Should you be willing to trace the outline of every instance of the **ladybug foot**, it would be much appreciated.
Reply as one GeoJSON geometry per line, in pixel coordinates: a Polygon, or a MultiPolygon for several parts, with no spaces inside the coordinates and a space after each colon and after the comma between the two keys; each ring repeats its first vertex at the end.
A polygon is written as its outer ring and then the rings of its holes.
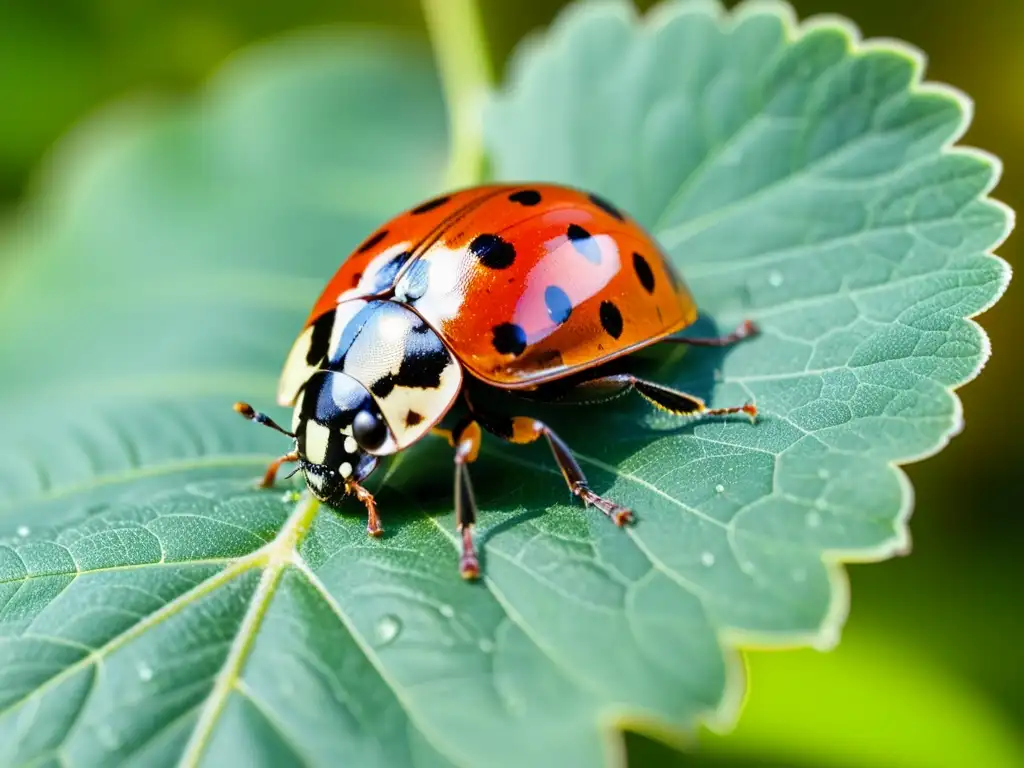
{"type": "Polygon", "coordinates": [[[480,571],[478,561],[475,555],[464,555],[460,560],[460,574],[464,580],[475,580],[479,578],[480,571]]]}
{"type": "Polygon", "coordinates": [[[461,527],[462,547],[462,553],[460,559],[460,574],[464,580],[474,580],[478,578],[480,573],[479,562],[475,550],[472,538],[472,525],[466,525],[461,527]]]}
{"type": "Polygon", "coordinates": [[[367,534],[373,537],[378,538],[384,533],[377,512],[376,503],[372,494],[357,483],[351,481],[347,484],[349,492],[355,495],[357,499],[363,503],[367,511],[367,534]]]}
{"type": "Polygon", "coordinates": [[[602,497],[597,494],[587,486],[581,483],[577,483],[573,490],[574,494],[578,496],[588,505],[596,507],[612,520],[618,528],[634,521],[634,516],[632,510],[602,497]]]}

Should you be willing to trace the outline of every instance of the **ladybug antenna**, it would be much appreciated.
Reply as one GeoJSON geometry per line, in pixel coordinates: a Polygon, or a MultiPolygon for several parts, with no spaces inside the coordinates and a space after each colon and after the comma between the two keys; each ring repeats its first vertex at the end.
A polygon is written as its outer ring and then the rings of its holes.
{"type": "Polygon", "coordinates": [[[271,428],[289,437],[296,438],[295,434],[284,429],[268,416],[253,409],[253,407],[247,403],[237,401],[234,405],[234,410],[250,420],[271,428]]]}

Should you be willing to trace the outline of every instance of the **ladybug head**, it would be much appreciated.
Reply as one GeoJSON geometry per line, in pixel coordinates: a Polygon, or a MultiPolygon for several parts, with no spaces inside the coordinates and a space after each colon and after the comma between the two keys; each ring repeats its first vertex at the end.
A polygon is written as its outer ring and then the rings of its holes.
{"type": "Polygon", "coordinates": [[[311,491],[318,499],[331,506],[338,506],[346,495],[361,491],[360,482],[372,473],[378,464],[379,458],[396,452],[398,447],[393,433],[375,401],[363,385],[344,373],[321,369],[310,376],[297,398],[292,424],[293,432],[285,430],[264,414],[258,412],[246,403],[236,403],[234,409],[249,419],[270,427],[294,439],[293,451],[272,464],[263,484],[271,484],[277,468],[283,461],[297,461],[311,491]]]}
{"type": "Polygon", "coordinates": [[[322,501],[335,507],[350,492],[352,485],[359,483],[373,472],[380,456],[394,453],[397,449],[394,437],[376,402],[362,384],[344,373],[320,370],[309,378],[298,398],[293,417],[293,427],[300,467],[313,494],[322,501]]]}

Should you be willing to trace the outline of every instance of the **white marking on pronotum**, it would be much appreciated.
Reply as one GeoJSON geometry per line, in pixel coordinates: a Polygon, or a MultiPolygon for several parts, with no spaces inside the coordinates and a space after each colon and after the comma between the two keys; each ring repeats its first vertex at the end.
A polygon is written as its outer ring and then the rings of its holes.
{"type": "Polygon", "coordinates": [[[312,419],[307,422],[306,427],[305,453],[308,461],[315,464],[323,464],[326,458],[330,432],[326,427],[312,419]]]}
{"type": "Polygon", "coordinates": [[[352,454],[357,452],[358,446],[356,441],[353,437],[349,436],[345,438],[344,445],[344,450],[348,453],[352,454]]]}
{"type": "Polygon", "coordinates": [[[294,343],[289,353],[282,371],[278,387],[278,403],[283,406],[293,405],[297,394],[305,382],[316,369],[305,361],[310,348],[312,339],[312,325],[302,331],[294,343]]]}
{"type": "Polygon", "coordinates": [[[465,274],[466,251],[462,248],[450,249],[439,243],[433,246],[428,254],[422,257],[429,264],[430,274],[430,284],[425,294],[416,300],[415,306],[422,316],[437,323],[449,320],[457,315],[464,300],[463,282],[459,279],[465,274]]]}
{"type": "Polygon", "coordinates": [[[342,477],[347,478],[351,476],[353,471],[353,468],[351,464],[347,462],[343,462],[339,467],[339,471],[342,477]]]}

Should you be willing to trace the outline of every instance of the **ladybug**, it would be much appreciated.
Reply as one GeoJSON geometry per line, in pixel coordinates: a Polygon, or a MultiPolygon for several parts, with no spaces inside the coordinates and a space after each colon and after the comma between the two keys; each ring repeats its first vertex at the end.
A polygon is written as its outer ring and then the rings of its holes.
{"type": "Polygon", "coordinates": [[[317,299],[284,364],[277,393],[278,405],[294,408],[290,431],[243,402],[234,405],[238,413],[292,437],[293,449],[270,464],[260,485],[269,488],[282,464],[295,461],[313,495],[333,508],[352,494],[367,507],[369,535],[380,536],[382,529],[373,496],[361,484],[384,457],[406,449],[431,432],[444,436],[454,449],[454,502],[461,543],[460,573],[466,578],[478,577],[479,566],[471,532],[477,514],[467,466],[477,458],[484,431],[515,444],[546,440],[572,494],[622,526],[632,519],[632,511],[595,493],[568,446],[548,425],[527,415],[507,416],[478,406],[472,392],[501,390],[520,401],[564,399],[599,401],[632,389],[658,408],[686,417],[745,413],[753,420],[757,412],[754,404],[711,409],[699,398],[612,368],[608,363],[660,341],[725,346],[757,332],[750,321],[723,338],[687,339],[673,335],[695,322],[698,312],[690,293],[655,240],[632,219],[604,198],[578,189],[550,184],[491,184],[458,191],[423,202],[386,223],[354,250],[317,299]],[[457,404],[467,413],[448,431],[438,425],[457,404]]]}

